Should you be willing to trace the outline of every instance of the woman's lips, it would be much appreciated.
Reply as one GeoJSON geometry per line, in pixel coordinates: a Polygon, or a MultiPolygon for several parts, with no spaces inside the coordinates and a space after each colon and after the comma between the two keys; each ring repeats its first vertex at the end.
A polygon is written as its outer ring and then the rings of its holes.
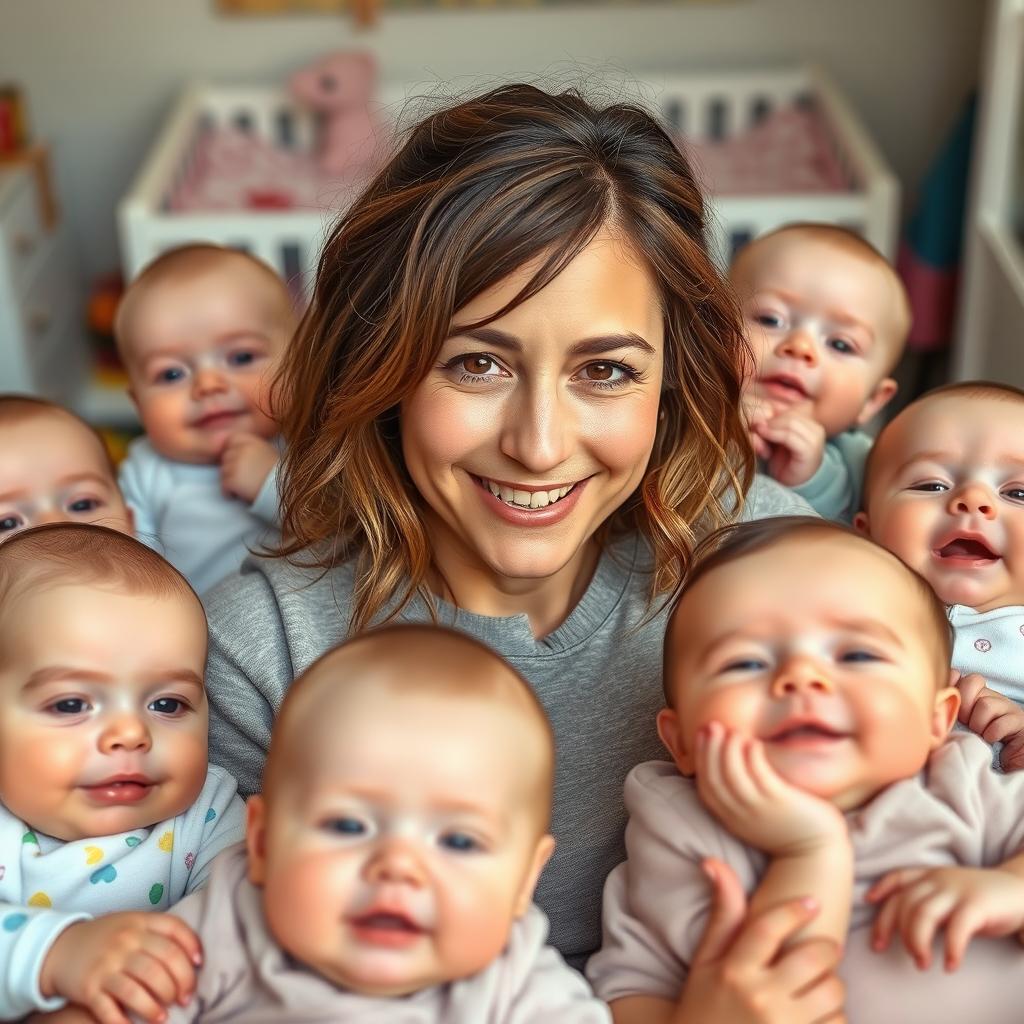
{"type": "Polygon", "coordinates": [[[517,526],[540,527],[548,526],[562,521],[570,514],[577,504],[589,478],[576,483],[566,495],[554,503],[542,508],[526,508],[503,501],[481,483],[481,478],[470,476],[486,507],[507,523],[517,526]]]}

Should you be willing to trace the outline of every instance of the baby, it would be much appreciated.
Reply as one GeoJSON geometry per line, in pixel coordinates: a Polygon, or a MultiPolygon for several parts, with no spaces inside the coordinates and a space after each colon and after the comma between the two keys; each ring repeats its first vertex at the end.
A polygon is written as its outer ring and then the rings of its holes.
{"type": "Polygon", "coordinates": [[[91,426],[64,408],[39,398],[15,394],[0,395],[0,542],[27,528],[54,522],[97,523],[128,534],[133,532],[132,516],[118,488],[115,470],[103,440],[91,426]]]}
{"type": "MultiPolygon", "coordinates": [[[[717,1023],[711,1004],[722,1005],[703,960],[694,961],[709,909],[708,857],[733,872],[749,896],[751,916],[799,896],[814,899],[820,911],[800,938],[826,938],[845,946],[839,971],[846,984],[845,1018],[853,1024],[892,1024],[926,1020],[1000,1024],[1019,1020],[1024,951],[1004,938],[1024,930],[1024,776],[992,773],[988,746],[970,733],[947,735],[960,702],[949,665],[951,633],[943,608],[925,582],[891,554],[846,528],[813,518],[771,519],[728,529],[712,540],[719,546],[693,570],[670,619],[665,650],[666,707],[658,716],[658,731],[674,762],[643,763],[626,778],[627,860],[610,874],[604,893],[604,946],[587,967],[597,993],[612,1002],[615,1021],[717,1023]],[[930,970],[935,947],[947,970],[930,970]]],[[[825,980],[790,958],[774,976],[782,991],[761,989],[754,998],[774,997],[777,1019],[796,1024],[833,1018],[825,980]]],[[[749,985],[737,965],[715,976],[718,989],[749,985]]],[[[746,957],[762,936],[756,930],[736,941],[746,957]]]]}
{"type": "Polygon", "coordinates": [[[29,529],[0,546],[0,1020],[18,1019],[32,1010],[58,1010],[66,1000],[88,1008],[103,1023],[126,1021],[122,1008],[154,1021],[162,1019],[162,1006],[191,994],[201,947],[187,927],[161,911],[205,883],[213,856],[244,835],[244,808],[226,771],[207,765],[207,705],[203,684],[207,639],[204,610],[183,577],[158,555],[130,537],[99,526],[58,524],[29,529]]]}
{"type": "Polygon", "coordinates": [[[1024,767],[1024,689],[1024,391],[988,382],[966,382],[936,389],[908,406],[883,430],[867,464],[863,512],[856,517],[856,526],[924,576],[946,606],[955,634],[952,666],[963,673],[961,720],[991,743],[1002,742],[1001,760],[1004,770],[1024,767]]]}
{"type": "Polygon", "coordinates": [[[247,845],[219,857],[207,889],[173,908],[201,937],[207,957],[191,1004],[170,1008],[168,1021],[327,1022],[375,1024],[606,1024],[609,1011],[546,942],[547,920],[530,902],[536,881],[555,844],[547,831],[552,797],[553,741],[547,718],[526,682],[498,656],[465,635],[429,626],[396,626],[367,633],[321,656],[292,686],[275,723],[261,794],[247,802],[247,845]]]}
{"type": "Polygon", "coordinates": [[[743,400],[754,449],[772,477],[804,497],[821,516],[849,522],[858,508],[864,462],[871,445],[871,437],[860,429],[892,399],[898,385],[889,375],[900,358],[911,319],[906,293],[895,271],[867,241],[845,228],[822,224],[794,224],[769,233],[741,249],[729,274],[739,297],[756,363],[743,400]]]}
{"type": "Polygon", "coordinates": [[[211,245],[189,245],[166,253],[150,264],[128,288],[115,319],[115,335],[146,437],[132,444],[121,470],[121,488],[133,512],[138,537],[163,553],[200,594],[239,566],[250,546],[268,538],[278,520],[276,424],[269,406],[269,381],[294,328],[294,312],[285,286],[269,267],[244,253],[211,245]]]}

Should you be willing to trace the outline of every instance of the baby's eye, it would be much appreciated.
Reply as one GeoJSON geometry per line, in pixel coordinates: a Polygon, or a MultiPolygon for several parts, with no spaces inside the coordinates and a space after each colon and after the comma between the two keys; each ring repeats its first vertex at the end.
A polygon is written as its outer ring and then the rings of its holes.
{"type": "Polygon", "coordinates": [[[364,835],[367,831],[366,825],[358,819],[348,816],[343,816],[326,819],[320,827],[328,832],[348,836],[364,835]]]}
{"type": "Polygon", "coordinates": [[[187,710],[187,706],[184,701],[176,698],[159,698],[148,704],[148,709],[162,715],[173,716],[177,716],[187,710]]]}
{"type": "Polygon", "coordinates": [[[910,490],[931,493],[945,492],[949,489],[948,485],[940,481],[924,481],[910,485],[910,490]]]}
{"type": "Polygon", "coordinates": [[[763,670],[767,664],[764,660],[756,658],[739,658],[729,662],[722,668],[721,672],[754,672],[763,670]]]}
{"type": "Polygon", "coordinates": [[[72,715],[79,714],[86,710],[89,705],[84,699],[78,698],[63,698],[50,705],[51,710],[62,715],[72,715]]]}
{"type": "Polygon", "coordinates": [[[169,367],[159,371],[155,376],[156,383],[171,383],[183,379],[186,375],[184,369],[177,367],[169,367]]]}
{"type": "Polygon", "coordinates": [[[455,831],[445,833],[440,837],[439,842],[441,846],[449,850],[462,853],[475,852],[481,849],[480,844],[471,836],[462,832],[455,831]]]}
{"type": "Polygon", "coordinates": [[[12,514],[3,516],[0,520],[0,533],[11,531],[23,527],[24,523],[21,517],[12,514]]]}
{"type": "Polygon", "coordinates": [[[1018,487],[1011,487],[1002,492],[1003,496],[1015,501],[1024,501],[1024,488],[1018,487]]]}
{"type": "Polygon", "coordinates": [[[239,350],[228,355],[227,361],[230,366],[246,366],[252,364],[256,358],[256,354],[248,350],[239,350]]]}
{"type": "Polygon", "coordinates": [[[756,313],[753,319],[762,326],[771,329],[777,329],[783,327],[783,321],[782,317],[775,314],[767,313],[756,313]]]}
{"type": "Polygon", "coordinates": [[[840,337],[835,337],[828,340],[827,345],[833,350],[842,354],[856,354],[856,347],[848,340],[840,337]]]}
{"type": "Polygon", "coordinates": [[[839,661],[843,663],[863,663],[879,661],[880,657],[871,651],[860,649],[853,649],[844,652],[839,656],[839,661]]]}
{"type": "Polygon", "coordinates": [[[98,499],[92,498],[80,498],[71,502],[68,507],[69,511],[79,513],[89,512],[101,507],[101,503],[98,499]]]}

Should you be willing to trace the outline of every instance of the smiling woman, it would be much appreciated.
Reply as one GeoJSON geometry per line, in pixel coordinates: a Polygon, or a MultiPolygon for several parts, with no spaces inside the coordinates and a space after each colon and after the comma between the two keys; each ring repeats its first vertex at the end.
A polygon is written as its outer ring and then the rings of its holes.
{"type": "MultiPolygon", "coordinates": [[[[537,892],[556,946],[577,965],[599,943],[600,885],[622,853],[622,781],[631,766],[660,752],[653,722],[659,705],[664,604],[686,572],[695,540],[710,527],[736,517],[751,479],[752,454],[736,408],[747,353],[736,308],[705,248],[703,199],[684,157],[647,113],[623,104],[598,111],[572,92],[553,96],[529,86],[508,86],[427,118],[338,223],[322,255],[312,306],[286,358],[279,384],[288,449],[283,472],[283,558],[253,560],[208,597],[212,758],[238,775],[243,793],[258,790],[274,715],[294,676],[347,635],[391,619],[444,622],[477,637],[503,655],[529,681],[552,720],[558,754],[553,825],[558,848],[537,892]]],[[[762,480],[745,505],[755,513],[808,508],[787,492],[762,480]]]]}

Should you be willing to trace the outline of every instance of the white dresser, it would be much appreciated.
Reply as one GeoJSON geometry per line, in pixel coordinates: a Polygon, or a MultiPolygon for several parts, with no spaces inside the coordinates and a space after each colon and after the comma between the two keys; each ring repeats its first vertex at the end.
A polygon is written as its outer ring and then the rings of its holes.
{"type": "Polygon", "coordinates": [[[0,391],[21,391],[35,393],[61,402],[73,402],[87,380],[89,353],[84,327],[83,291],[70,258],[66,236],[60,230],[48,231],[42,223],[32,175],[25,166],[0,166],[0,391]]]}

